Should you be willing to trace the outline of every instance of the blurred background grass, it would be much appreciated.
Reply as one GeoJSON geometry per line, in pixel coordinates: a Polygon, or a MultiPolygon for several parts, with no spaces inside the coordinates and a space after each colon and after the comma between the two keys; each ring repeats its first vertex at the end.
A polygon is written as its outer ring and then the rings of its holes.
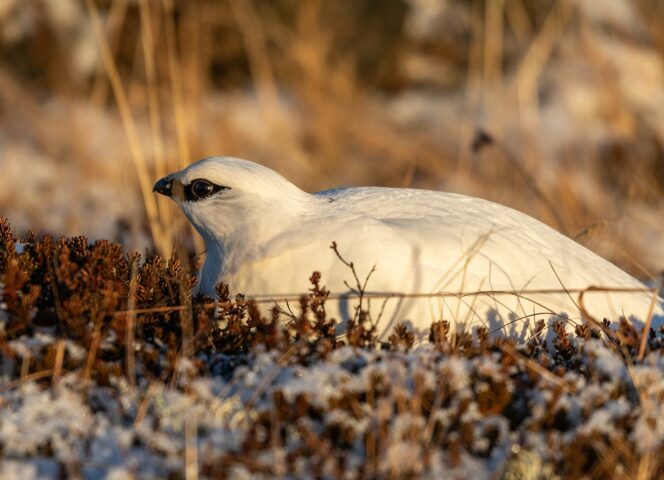
{"type": "Polygon", "coordinates": [[[130,248],[152,249],[169,255],[174,249],[202,251],[202,246],[171,203],[150,193],[153,181],[203,156],[235,155],[269,165],[305,189],[316,190],[342,185],[412,186],[457,191],[497,201],[534,215],[642,278],[654,277],[664,268],[664,6],[659,0],[307,0],[0,0],[0,214],[8,217],[16,229],[120,240],[130,248]]]}

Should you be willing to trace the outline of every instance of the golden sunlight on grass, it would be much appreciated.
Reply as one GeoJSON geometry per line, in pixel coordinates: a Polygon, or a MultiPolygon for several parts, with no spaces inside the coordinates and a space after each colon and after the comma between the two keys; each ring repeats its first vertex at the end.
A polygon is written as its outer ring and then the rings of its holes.
{"type": "Polygon", "coordinates": [[[17,224],[62,233],[67,230],[121,239],[136,248],[151,245],[164,255],[178,246],[201,251],[203,247],[171,204],[151,194],[152,181],[205,155],[237,155],[270,165],[308,190],[346,184],[373,184],[457,190],[493,199],[533,214],[644,278],[657,274],[664,263],[659,217],[664,181],[661,93],[664,70],[662,40],[655,26],[663,14],[655,2],[613,2],[604,10],[585,2],[508,0],[492,2],[383,2],[379,8],[370,2],[326,2],[182,1],[141,2],[87,0],[82,4],[69,0],[42,10],[13,1],[0,13],[4,59],[0,66],[1,100],[14,117],[3,116],[2,126],[9,185],[22,162],[33,162],[46,178],[34,188],[58,189],[47,180],[61,172],[77,185],[69,185],[71,195],[100,210],[107,201],[115,206],[101,228],[81,213],[55,212],[49,220],[10,186],[0,197],[0,210],[17,224]]]}

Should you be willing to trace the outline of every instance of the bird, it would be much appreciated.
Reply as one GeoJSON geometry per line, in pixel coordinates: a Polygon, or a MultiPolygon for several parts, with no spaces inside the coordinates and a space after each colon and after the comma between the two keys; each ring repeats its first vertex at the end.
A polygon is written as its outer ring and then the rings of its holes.
{"type": "Polygon", "coordinates": [[[305,192],[272,169],[250,161],[232,157],[206,157],[155,182],[153,190],[174,200],[205,242],[206,254],[196,290],[212,297],[219,282],[227,284],[232,294],[240,293],[286,311],[292,299],[309,292],[312,271],[321,272],[321,282],[330,292],[325,311],[339,322],[339,331],[343,332],[350,319],[357,319],[358,303],[362,299],[379,339],[385,340],[402,321],[410,327],[418,341],[427,339],[433,322],[447,321],[453,332],[471,331],[480,327],[492,335],[503,335],[526,340],[544,327],[549,338],[559,321],[570,331],[585,321],[628,319],[641,327],[649,320],[654,327],[664,324],[661,299],[641,282],[607,260],[531,216],[495,202],[454,193],[411,188],[363,187],[339,188],[312,193],[305,192]]]}

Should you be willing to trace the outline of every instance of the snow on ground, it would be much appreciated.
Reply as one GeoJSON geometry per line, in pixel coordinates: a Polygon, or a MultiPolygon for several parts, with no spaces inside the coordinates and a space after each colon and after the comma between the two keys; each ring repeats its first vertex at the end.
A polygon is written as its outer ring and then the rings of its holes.
{"type": "MultiPolygon", "coordinates": [[[[613,339],[591,335],[515,347],[499,342],[422,345],[414,349],[343,346],[321,351],[295,343],[305,354],[268,344],[234,353],[207,348],[182,359],[172,326],[136,341],[136,387],[125,376],[124,323],[112,314],[126,306],[126,296],[109,305],[95,369],[86,376],[98,290],[60,308],[84,308],[78,323],[30,307],[30,290],[15,276],[0,278],[0,478],[183,478],[192,465],[202,478],[547,478],[664,476],[664,332],[653,332],[644,359],[638,359],[638,335],[618,329],[613,339]],[[53,372],[58,350],[62,352],[62,373],[53,372]]],[[[538,186],[564,218],[568,234],[644,278],[640,265],[657,273],[663,266],[661,153],[664,142],[664,66],[658,25],[662,8],[647,15],[646,2],[576,0],[572,2],[505,2],[505,16],[463,0],[409,0],[390,87],[351,84],[362,79],[343,77],[345,63],[310,62],[332,56],[318,49],[333,37],[326,18],[301,32],[281,24],[263,33],[288,32],[284,37],[267,39],[296,60],[297,83],[275,70],[277,102],[266,102],[261,80],[245,73],[239,86],[216,88],[233,62],[246,63],[247,56],[202,64],[201,72],[214,72],[185,89],[183,112],[189,131],[175,129],[169,65],[158,64],[162,86],[162,149],[171,168],[206,155],[235,154],[270,165],[309,191],[347,184],[411,185],[465,192],[511,205],[559,227],[531,186],[538,186]],[[478,128],[486,129],[498,143],[476,154],[470,147],[478,128]],[[490,20],[499,22],[505,33],[490,37],[490,20]],[[516,183],[519,172],[506,156],[533,178],[516,183]]],[[[0,45],[4,54],[0,75],[0,211],[20,230],[113,239],[140,251],[151,244],[129,144],[101,65],[88,13],[76,1],[49,2],[42,13],[37,2],[0,1],[0,45]]],[[[103,15],[118,20],[120,7],[129,4],[126,27],[137,39],[117,52],[123,76],[149,171],[156,174],[157,148],[147,109],[137,4],[116,1],[99,4],[103,15]]],[[[219,33],[226,35],[224,12],[215,12],[198,31],[204,43],[219,33]]],[[[171,280],[146,282],[147,306],[175,305],[155,294],[171,280]]],[[[185,50],[181,70],[188,73],[202,57],[185,50]]],[[[104,284],[111,299],[129,283],[126,278],[104,284]]],[[[84,289],[94,277],[92,268],[82,277],[62,279],[84,289]]],[[[175,231],[185,223],[181,217],[165,215],[163,223],[175,231]]],[[[222,346],[237,340],[226,330],[215,337],[222,346]]],[[[189,15],[183,15],[182,39],[190,38],[189,15]]],[[[156,59],[170,60],[160,36],[156,59]]],[[[14,253],[29,256],[32,247],[28,241],[14,253]]],[[[42,302],[54,302],[44,281],[42,302]]],[[[150,327],[155,318],[137,316],[150,327]]],[[[174,319],[163,314],[155,323],[174,319]]],[[[183,8],[197,2],[175,2],[183,8]]]]}
{"type": "Polygon", "coordinates": [[[79,373],[67,374],[51,387],[4,377],[0,398],[0,444],[3,454],[0,477],[6,478],[49,478],[62,474],[94,479],[132,474],[141,478],[179,476],[183,471],[186,448],[195,448],[203,479],[223,472],[240,479],[251,472],[264,475],[315,476],[315,472],[341,473],[344,478],[363,478],[366,473],[390,477],[415,475],[421,478],[494,478],[496,472],[519,470],[523,461],[535,470],[528,478],[566,470],[559,464],[572,444],[601,447],[621,440],[642,454],[657,452],[662,447],[664,374],[662,351],[652,353],[630,373],[617,354],[597,340],[589,340],[580,361],[582,365],[557,378],[561,385],[553,387],[546,377],[536,377],[517,361],[506,367],[510,357],[496,352],[476,355],[446,354],[428,344],[406,354],[344,347],[336,350],[327,358],[306,365],[280,361],[277,351],[248,355],[228,376],[181,377],[175,384],[143,381],[135,389],[119,378],[107,386],[83,383],[79,373]],[[511,400],[504,406],[496,394],[504,388],[511,400]]]}

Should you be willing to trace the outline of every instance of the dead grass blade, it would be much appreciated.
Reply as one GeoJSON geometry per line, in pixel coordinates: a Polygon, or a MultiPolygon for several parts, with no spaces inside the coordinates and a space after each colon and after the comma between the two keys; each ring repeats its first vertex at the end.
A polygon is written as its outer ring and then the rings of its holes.
{"type": "Polygon", "coordinates": [[[131,109],[129,101],[116,64],[109,46],[98,10],[93,0],[84,0],[89,15],[105,69],[113,90],[122,121],[129,144],[131,155],[137,174],[153,240],[159,252],[164,256],[169,256],[171,252],[167,248],[169,243],[164,236],[162,227],[159,222],[156,201],[152,192],[152,184],[144,152],[142,148],[139,133],[131,109]]]}

